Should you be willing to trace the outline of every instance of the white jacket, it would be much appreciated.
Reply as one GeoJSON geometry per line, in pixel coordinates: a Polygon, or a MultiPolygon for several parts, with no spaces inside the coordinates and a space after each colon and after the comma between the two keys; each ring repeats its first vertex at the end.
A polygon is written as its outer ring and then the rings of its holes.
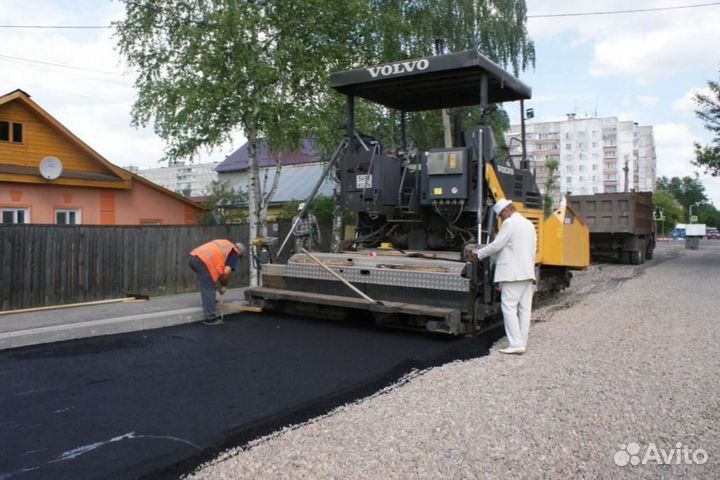
{"type": "Polygon", "coordinates": [[[515,211],[512,216],[504,221],[494,241],[488,245],[475,251],[479,260],[499,253],[496,263],[494,279],[495,283],[511,281],[535,280],[536,238],[534,224],[515,211]]]}

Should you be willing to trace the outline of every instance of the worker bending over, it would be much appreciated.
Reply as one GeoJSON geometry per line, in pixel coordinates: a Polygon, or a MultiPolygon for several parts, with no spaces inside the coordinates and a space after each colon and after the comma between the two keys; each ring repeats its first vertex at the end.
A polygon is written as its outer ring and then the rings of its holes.
{"type": "Polygon", "coordinates": [[[516,211],[511,201],[506,199],[501,199],[492,208],[502,221],[501,227],[493,242],[474,252],[478,260],[498,254],[495,268],[494,281],[500,285],[501,293],[501,305],[506,333],[510,345],[499,352],[510,354],[521,354],[526,351],[531,317],[532,300],[535,288],[536,231],[533,224],[516,211]]]}
{"type": "Polygon", "coordinates": [[[195,274],[200,288],[203,308],[204,324],[211,325],[218,325],[223,323],[216,306],[216,284],[219,283],[222,294],[229,281],[231,272],[236,270],[239,260],[245,251],[245,246],[241,242],[234,243],[225,239],[216,239],[202,245],[191,251],[188,259],[189,265],[195,274]]]}

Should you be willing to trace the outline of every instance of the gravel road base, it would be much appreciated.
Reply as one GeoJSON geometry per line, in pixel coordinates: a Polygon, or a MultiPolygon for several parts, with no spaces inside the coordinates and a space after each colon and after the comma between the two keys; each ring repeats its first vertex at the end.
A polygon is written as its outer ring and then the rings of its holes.
{"type": "Polygon", "coordinates": [[[422,372],[381,393],[306,424],[287,429],[257,441],[246,448],[228,451],[188,477],[195,479],[278,478],[684,478],[720,478],[720,356],[717,349],[720,338],[720,242],[705,242],[698,251],[685,250],[679,243],[659,246],[654,260],[642,266],[598,264],[575,276],[572,287],[558,301],[535,310],[528,352],[521,356],[506,356],[495,351],[507,342],[501,339],[488,357],[456,362],[422,372]],[[703,464],[685,464],[677,446],[694,451],[703,464]],[[674,452],[669,465],[656,463],[665,454],[674,452]],[[659,455],[642,464],[654,444],[659,455]],[[641,464],[616,465],[640,460],[641,464]]]}

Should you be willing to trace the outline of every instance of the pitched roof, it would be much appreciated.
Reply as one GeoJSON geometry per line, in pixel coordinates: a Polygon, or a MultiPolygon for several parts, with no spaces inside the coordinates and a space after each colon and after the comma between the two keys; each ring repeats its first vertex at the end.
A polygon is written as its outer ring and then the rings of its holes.
{"type": "MultiPolygon", "coordinates": [[[[309,139],[303,139],[299,148],[291,152],[285,152],[279,155],[269,150],[266,142],[263,140],[258,141],[258,167],[264,167],[277,165],[279,157],[281,165],[293,165],[317,162],[321,161],[320,154],[314,149],[314,141],[309,139]]],[[[249,166],[249,141],[231,154],[214,169],[217,173],[223,173],[248,170],[249,166]]]]}
{"type": "MultiPolygon", "coordinates": [[[[284,203],[295,200],[305,201],[311,193],[315,185],[320,178],[325,167],[322,163],[312,163],[314,164],[295,165],[281,168],[280,177],[277,190],[271,201],[272,204],[284,203]]],[[[317,195],[328,196],[333,196],[335,183],[329,174],[323,182],[318,190],[317,195]]],[[[276,170],[272,167],[268,172],[268,185],[272,184],[276,170]]]]}
{"type": "Polygon", "coordinates": [[[29,94],[19,88],[0,97],[0,106],[15,100],[20,101],[58,131],[73,144],[82,151],[86,152],[91,159],[104,167],[119,180],[126,184],[125,188],[129,188],[130,180],[130,173],[108,161],[89,146],[82,141],[61,123],[31,99],[29,94]]]}
{"type": "Polygon", "coordinates": [[[144,184],[151,188],[176,199],[197,209],[204,210],[205,208],[189,199],[141,177],[118,166],[110,162],[85,143],[51,115],[30,98],[28,93],[20,89],[17,89],[4,95],[0,96],[0,106],[15,100],[21,101],[37,114],[61,133],[66,138],[77,147],[86,153],[94,161],[104,166],[113,175],[125,184],[127,188],[131,188],[131,182],[136,181],[144,184]]]}

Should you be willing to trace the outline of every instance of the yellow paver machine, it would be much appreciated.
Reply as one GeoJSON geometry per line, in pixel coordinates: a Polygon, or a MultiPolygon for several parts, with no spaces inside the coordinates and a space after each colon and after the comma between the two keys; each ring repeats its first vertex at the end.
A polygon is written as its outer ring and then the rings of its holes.
{"type": "Polygon", "coordinates": [[[589,266],[589,237],[587,225],[567,206],[555,210],[546,219],[535,177],[525,158],[515,159],[504,149],[497,147],[493,131],[486,119],[496,103],[523,101],[530,98],[532,89],[475,50],[397,62],[332,74],[331,87],[347,97],[347,133],[327,166],[326,173],[334,170],[341,188],[336,199],[344,209],[356,213],[357,221],[352,238],[346,240],[340,253],[296,253],[284,264],[262,263],[262,286],[248,289],[246,295],[251,304],[269,310],[328,318],[371,316],[378,324],[458,335],[475,335],[500,321],[500,294],[493,283],[494,264],[487,259],[477,263],[466,262],[472,248],[491,242],[500,226],[491,206],[501,198],[511,199],[519,212],[534,223],[538,238],[537,264],[538,294],[557,292],[569,285],[572,270],[589,266]],[[466,132],[456,125],[454,146],[418,151],[406,142],[406,116],[412,112],[480,106],[480,123],[466,132]],[[379,141],[355,131],[355,103],[359,98],[399,112],[403,140],[400,148],[385,148],[379,141]]]}

